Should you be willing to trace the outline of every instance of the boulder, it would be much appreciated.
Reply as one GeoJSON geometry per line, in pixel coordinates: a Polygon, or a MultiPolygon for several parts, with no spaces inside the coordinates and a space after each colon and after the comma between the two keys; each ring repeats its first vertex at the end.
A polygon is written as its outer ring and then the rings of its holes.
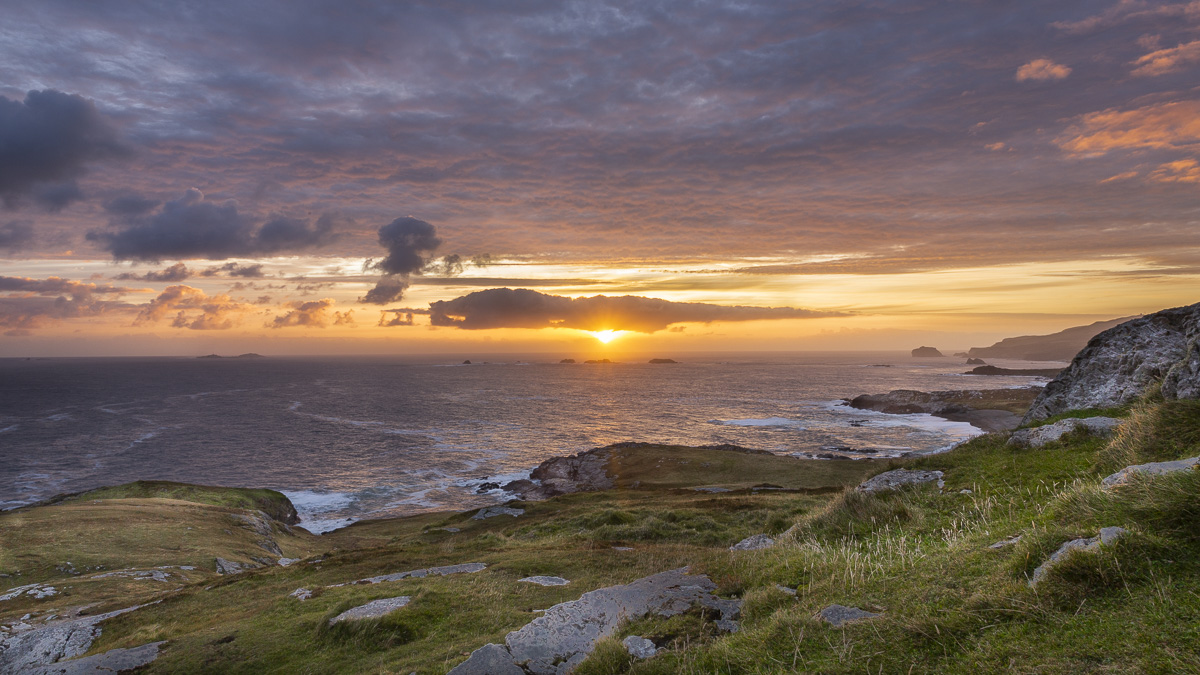
{"type": "Polygon", "coordinates": [[[719,599],[711,593],[717,586],[705,575],[688,575],[685,569],[677,569],[642,578],[628,584],[604,588],[586,593],[577,600],[561,603],[554,606],[522,628],[506,635],[505,646],[490,645],[472,653],[469,659],[450,671],[450,675],[466,675],[480,673],[531,673],[535,675],[562,675],[570,672],[587,657],[599,640],[614,633],[621,624],[653,614],[667,618],[682,613],[698,603],[721,614],[721,621],[730,621],[740,610],[740,601],[719,599]]]}
{"type": "Polygon", "coordinates": [[[622,644],[630,655],[638,659],[646,659],[652,657],[657,653],[657,649],[653,642],[645,638],[638,636],[628,636],[622,642],[622,644]]]}
{"type": "Polygon", "coordinates": [[[874,493],[893,490],[912,485],[922,485],[936,482],[938,489],[944,488],[943,471],[935,471],[896,469],[878,475],[865,481],[857,487],[856,491],[864,493],[874,493]]]}
{"type": "Polygon", "coordinates": [[[1108,436],[1113,434],[1122,421],[1115,418],[1100,416],[1080,419],[1072,418],[1061,420],[1052,424],[1026,429],[1021,429],[1013,433],[1006,445],[1017,447],[1030,447],[1039,448],[1051,443],[1058,441],[1065,435],[1072,432],[1081,430],[1088,434],[1099,436],[1108,436]]]}
{"type": "Polygon", "coordinates": [[[256,565],[226,560],[217,556],[215,560],[215,569],[218,574],[222,575],[239,573],[243,571],[256,568],[256,565]]]}
{"type": "Polygon", "coordinates": [[[1101,484],[1107,488],[1115,487],[1127,483],[1134,475],[1160,475],[1177,472],[1195,470],[1200,462],[1200,456],[1187,459],[1128,466],[1121,470],[1104,478],[1101,484]]]}
{"type": "Polygon", "coordinates": [[[1101,547],[1110,545],[1129,532],[1123,528],[1119,527],[1107,527],[1101,529],[1099,535],[1095,537],[1070,540],[1061,545],[1048,559],[1035,569],[1028,583],[1031,587],[1037,585],[1049,572],[1056,565],[1074,551],[1093,552],[1099,551],[1101,547]]]}
{"type": "Polygon", "coordinates": [[[736,544],[732,545],[729,549],[731,551],[757,550],[769,548],[775,545],[775,540],[765,534],[757,534],[744,539],[736,544]]]}
{"type": "Polygon", "coordinates": [[[470,518],[473,520],[481,520],[504,515],[508,515],[513,517],[517,517],[523,515],[525,511],[522,509],[499,506],[489,507],[481,509],[470,518]]]}
{"type": "Polygon", "coordinates": [[[840,627],[848,623],[877,617],[881,614],[871,612],[854,607],[850,607],[834,604],[823,609],[817,614],[818,618],[828,623],[834,627],[840,627]]]}
{"type": "Polygon", "coordinates": [[[408,596],[399,596],[397,597],[378,599],[343,612],[330,620],[328,625],[333,625],[341,622],[380,618],[407,605],[412,599],[408,596]]]}
{"type": "Polygon", "coordinates": [[[530,583],[542,586],[561,586],[570,584],[570,580],[555,576],[545,576],[540,575],[522,578],[517,581],[530,583]]]}
{"type": "Polygon", "coordinates": [[[1137,399],[1153,386],[1161,381],[1163,396],[1169,399],[1197,397],[1200,393],[1200,356],[1197,352],[1197,339],[1200,335],[1200,304],[1166,310],[1122,323],[1093,337],[1064,371],[1048,384],[1026,414],[1023,423],[1040,420],[1068,410],[1119,406],[1137,399]]]}

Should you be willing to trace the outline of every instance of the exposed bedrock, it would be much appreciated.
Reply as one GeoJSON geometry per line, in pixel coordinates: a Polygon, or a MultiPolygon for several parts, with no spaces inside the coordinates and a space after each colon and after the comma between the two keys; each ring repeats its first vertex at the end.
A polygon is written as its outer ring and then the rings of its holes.
{"type": "Polygon", "coordinates": [[[1200,397],[1200,354],[1196,343],[1200,333],[1200,303],[1189,306],[1169,309],[1128,321],[1096,335],[1075,357],[1069,366],[1046,386],[1024,417],[1023,424],[1038,421],[1069,410],[1120,406],[1137,399],[1161,381],[1162,395],[1168,399],[1200,397]]]}

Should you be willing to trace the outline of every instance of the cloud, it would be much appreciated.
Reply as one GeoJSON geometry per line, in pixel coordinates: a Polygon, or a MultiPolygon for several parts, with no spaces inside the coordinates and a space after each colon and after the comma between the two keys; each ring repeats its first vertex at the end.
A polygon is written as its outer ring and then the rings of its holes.
{"type": "Polygon", "coordinates": [[[1157,182],[1170,183],[1200,183],[1200,163],[1192,159],[1186,159],[1162,164],[1148,175],[1150,179],[1157,182]]]}
{"type": "Polygon", "coordinates": [[[129,308],[127,303],[101,299],[96,296],[126,294],[134,289],[76,281],[55,277],[40,279],[0,276],[0,292],[9,292],[13,295],[0,296],[0,326],[23,329],[36,328],[53,321],[72,318],[95,316],[129,308]]]}
{"type": "Polygon", "coordinates": [[[177,328],[185,328],[193,330],[227,330],[233,328],[241,314],[252,310],[253,306],[235,301],[226,294],[210,296],[200,289],[184,285],[174,285],[166,288],[155,299],[143,306],[134,321],[135,326],[159,321],[174,313],[171,326],[177,328]]]}
{"type": "Polygon", "coordinates": [[[1120,25],[1128,22],[1160,19],[1176,19],[1195,20],[1200,19],[1200,3],[1193,0],[1180,3],[1166,3],[1155,0],[1119,0],[1101,13],[1075,21],[1061,21],[1050,24],[1054,27],[1070,34],[1083,34],[1120,25]]]}
{"type": "Polygon", "coordinates": [[[20,221],[12,221],[0,226],[0,248],[6,248],[12,250],[18,250],[24,248],[34,240],[33,228],[31,223],[20,221]]]}
{"type": "Polygon", "coordinates": [[[60,211],[71,203],[83,199],[83,194],[76,181],[72,180],[59,183],[50,183],[37,186],[32,191],[33,201],[51,212],[56,212],[60,211]]]}
{"type": "Polygon", "coordinates": [[[1200,39],[1171,48],[1158,50],[1147,54],[1141,57],[1134,62],[1137,67],[1131,73],[1136,76],[1158,76],[1182,69],[1185,65],[1200,61],[1200,39]]]}
{"type": "Polygon", "coordinates": [[[353,311],[329,313],[335,302],[331,299],[322,299],[314,301],[285,303],[283,307],[291,309],[286,314],[277,316],[267,326],[273,328],[298,327],[307,327],[324,328],[333,323],[333,325],[353,325],[353,311]]]}
{"type": "Polygon", "coordinates": [[[1066,78],[1072,72],[1071,68],[1054,62],[1048,59],[1037,59],[1023,65],[1018,69],[1015,77],[1016,81],[1021,82],[1032,80],[1039,81],[1061,80],[1066,78]]]}
{"type": "Polygon", "coordinates": [[[129,151],[118,139],[115,129],[104,120],[93,103],[80,96],[49,90],[28,92],[23,102],[0,96],[0,170],[0,196],[8,206],[13,206],[20,197],[39,189],[37,199],[47,206],[60,208],[79,196],[79,190],[72,180],[82,174],[86,164],[91,161],[126,155],[129,151]]]}
{"type": "Polygon", "coordinates": [[[448,301],[436,301],[430,304],[431,325],[453,327],[470,330],[501,328],[569,328],[593,331],[613,329],[652,333],[680,323],[814,318],[845,315],[840,313],[783,307],[727,306],[699,303],[686,303],[636,296],[598,296],[578,298],[550,295],[526,289],[500,288],[474,292],[448,301]]]}
{"type": "Polygon", "coordinates": [[[402,309],[396,310],[381,310],[379,321],[377,325],[383,327],[408,326],[414,325],[414,312],[410,310],[402,309]],[[394,315],[390,320],[388,317],[389,313],[394,315]]]}
{"type": "Polygon", "coordinates": [[[409,275],[418,273],[429,264],[431,255],[443,242],[437,235],[436,228],[429,223],[412,217],[401,217],[382,227],[378,230],[379,243],[387,249],[388,255],[374,266],[389,275],[409,275]]]}
{"type": "Polygon", "coordinates": [[[1099,155],[1115,150],[1166,149],[1192,149],[1200,139],[1200,101],[1180,101],[1146,106],[1132,110],[1112,109],[1085,114],[1054,141],[1058,146],[1069,153],[1081,155],[1099,155]]]}
{"type": "Polygon", "coordinates": [[[206,199],[201,191],[191,187],[181,199],[165,203],[157,213],[134,213],[117,219],[125,228],[115,233],[92,231],[86,237],[97,242],[117,260],[159,260],[165,258],[183,259],[196,258],[221,259],[235,256],[266,255],[312,248],[329,242],[333,237],[332,231],[335,219],[331,214],[322,215],[314,225],[290,218],[276,217],[257,228],[252,219],[242,215],[233,200],[218,204],[206,199]]]}
{"type": "MultiPolygon", "coordinates": [[[[436,227],[425,221],[409,216],[396,219],[378,229],[378,241],[387,251],[387,255],[370,266],[381,271],[385,274],[366,295],[358,299],[359,302],[371,304],[385,304],[401,299],[409,285],[408,278],[434,266],[432,254],[443,242],[437,235],[436,227]]],[[[462,270],[461,258],[455,255],[446,257],[441,268],[448,273],[462,270]]]]}
{"type": "Polygon", "coordinates": [[[150,271],[140,275],[133,273],[122,273],[115,276],[114,279],[121,280],[135,280],[155,282],[176,282],[183,281],[191,276],[191,272],[184,263],[176,263],[162,270],[156,271],[150,271]]]}
{"type": "Polygon", "coordinates": [[[258,264],[242,265],[234,262],[230,262],[220,266],[211,267],[207,268],[201,272],[201,276],[208,277],[219,276],[224,275],[232,277],[249,278],[261,278],[265,276],[262,264],[258,264]]]}

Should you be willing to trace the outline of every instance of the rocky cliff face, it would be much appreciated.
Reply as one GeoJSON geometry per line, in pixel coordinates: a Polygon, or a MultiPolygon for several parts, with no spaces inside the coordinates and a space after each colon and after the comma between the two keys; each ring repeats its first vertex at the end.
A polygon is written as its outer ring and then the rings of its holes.
{"type": "Polygon", "coordinates": [[[1156,383],[1162,382],[1162,394],[1168,398],[1200,398],[1200,352],[1196,343],[1200,333],[1200,303],[1190,306],[1170,309],[1126,322],[1097,335],[1077,354],[1069,367],[1047,385],[1025,416],[1024,423],[1040,420],[1068,410],[1122,405],[1136,399],[1156,383]]]}

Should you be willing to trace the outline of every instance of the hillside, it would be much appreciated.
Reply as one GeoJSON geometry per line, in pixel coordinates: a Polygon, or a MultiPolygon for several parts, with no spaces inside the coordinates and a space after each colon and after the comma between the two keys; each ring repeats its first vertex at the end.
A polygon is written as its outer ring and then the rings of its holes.
{"type": "Polygon", "coordinates": [[[1127,321],[1133,317],[1125,317],[1071,328],[1052,334],[1006,338],[988,347],[973,347],[967,352],[970,358],[999,358],[1038,361],[1069,361],[1086,345],[1091,338],[1102,332],[1127,321]]]}
{"type": "MultiPolygon", "coordinates": [[[[1013,448],[1001,433],[980,437],[948,453],[902,463],[816,462],[737,452],[718,454],[720,482],[704,481],[716,450],[640,445],[623,448],[609,464],[621,472],[615,488],[507,505],[524,513],[473,520],[473,512],[364,522],[318,538],[269,520],[270,534],[286,556],[309,556],[300,562],[217,576],[213,558],[229,556],[253,565],[260,534],[242,518],[256,511],[154,498],[98,498],[0,513],[0,623],[38,628],[52,615],[51,627],[86,604],[86,616],[156,600],[161,602],[109,618],[86,652],[135,659],[155,651],[146,673],[233,672],[445,673],[487,643],[505,644],[505,634],[554,618],[545,609],[597,589],[664,579],[662,573],[687,566],[694,601],[677,606],[670,618],[651,613],[624,621],[576,666],[575,673],[975,672],[1183,672],[1200,668],[1200,471],[1137,479],[1120,489],[1101,489],[1102,478],[1126,465],[1200,455],[1200,402],[1149,399],[1125,409],[1126,421],[1112,441],[1075,432],[1042,448],[1013,448]],[[844,489],[875,473],[897,467],[943,471],[944,489],[932,485],[870,494],[844,489]],[[1128,530],[1116,543],[1069,555],[1034,587],[1029,577],[1062,543],[1114,525],[1128,530]],[[329,623],[344,611],[377,599],[399,597],[408,605],[381,618],[329,623]],[[834,603],[879,615],[833,628],[817,614],[834,603]],[[637,661],[619,641],[630,634],[650,639],[659,653],[637,661]],[[761,532],[777,540],[769,549],[730,551],[729,545],[761,532]],[[98,578],[113,569],[167,571],[167,582],[145,577],[98,578]],[[534,576],[562,577],[568,585],[542,586],[520,580],[534,576]],[[44,597],[10,593],[31,584],[57,591],[44,597]],[[740,600],[736,633],[723,620],[740,600]],[[395,575],[377,583],[350,583],[380,575],[395,575]]],[[[11,645],[23,632],[9,628],[0,639],[11,645]]]]}

